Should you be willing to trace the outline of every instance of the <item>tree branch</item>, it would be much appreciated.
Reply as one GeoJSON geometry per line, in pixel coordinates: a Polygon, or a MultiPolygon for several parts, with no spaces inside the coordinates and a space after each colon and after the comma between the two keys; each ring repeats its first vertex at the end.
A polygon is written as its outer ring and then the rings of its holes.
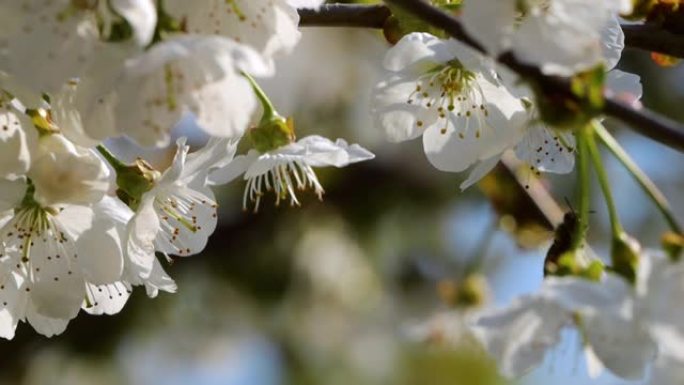
{"type": "MultiPolygon", "coordinates": [[[[382,29],[391,12],[387,6],[381,5],[335,4],[322,5],[319,10],[307,9],[300,9],[300,25],[306,26],[355,27],[382,29]]],[[[684,58],[684,36],[673,33],[653,25],[622,24],[622,29],[625,35],[625,44],[630,47],[648,51],[661,53],[676,57],[684,58]]]]}
{"type": "MultiPolygon", "coordinates": [[[[630,125],[633,129],[641,134],[678,150],[684,153],[684,126],[674,121],[647,110],[637,110],[621,102],[607,97],[605,103],[604,112],[608,115],[617,118],[630,125]]],[[[350,26],[376,28],[381,28],[390,14],[388,8],[380,5],[368,6],[334,4],[321,7],[318,11],[310,10],[300,10],[301,20],[301,25],[350,26]]],[[[402,7],[427,23],[443,30],[453,37],[479,51],[484,53],[482,46],[466,34],[458,20],[454,17],[440,10],[421,0],[385,0],[386,2],[402,7]]],[[[507,53],[496,59],[518,74],[537,83],[543,91],[573,98],[568,79],[544,75],[538,68],[521,62],[511,53],[507,53]]],[[[632,28],[629,33],[629,39],[635,39],[637,35],[644,41],[645,29],[635,33],[632,28]]]]}
{"type": "Polygon", "coordinates": [[[391,16],[391,12],[389,8],[383,5],[367,5],[345,4],[329,4],[321,6],[319,10],[309,9],[299,9],[300,23],[301,26],[321,26],[344,27],[356,27],[382,29],[387,19],[391,16]]]}
{"type": "Polygon", "coordinates": [[[621,26],[625,36],[625,44],[630,47],[655,52],[657,52],[680,58],[684,58],[684,36],[672,33],[652,25],[633,25],[625,24],[621,26]]]}

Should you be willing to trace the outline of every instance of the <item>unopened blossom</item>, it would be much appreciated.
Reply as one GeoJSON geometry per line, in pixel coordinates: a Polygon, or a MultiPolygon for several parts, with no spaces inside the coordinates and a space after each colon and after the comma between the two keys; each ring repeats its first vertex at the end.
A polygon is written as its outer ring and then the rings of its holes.
{"type": "Polygon", "coordinates": [[[209,176],[210,184],[226,184],[242,175],[247,182],[243,198],[243,207],[245,211],[250,203],[254,204],[254,211],[258,210],[261,198],[266,191],[273,191],[277,205],[280,201],[288,199],[293,206],[299,204],[296,194],[296,190],[312,189],[321,200],[324,190],[315,173],[314,168],[331,166],[338,167],[343,167],[353,163],[373,159],[374,155],[367,150],[357,144],[349,145],[346,141],[339,139],[335,142],[320,136],[312,135],[268,151],[262,152],[252,148],[246,155],[238,155],[226,166],[215,170],[209,176]]]}
{"type": "Polygon", "coordinates": [[[539,66],[545,74],[569,76],[577,72],[589,69],[603,62],[601,39],[605,29],[619,10],[623,10],[621,2],[616,0],[503,0],[479,0],[464,2],[462,19],[464,27],[469,34],[485,47],[489,54],[496,56],[510,49],[520,61],[539,66]]]}
{"type": "Polygon", "coordinates": [[[171,130],[185,113],[192,113],[203,130],[213,136],[228,138],[239,138],[243,133],[256,106],[256,100],[249,84],[240,73],[244,72],[257,76],[268,76],[273,70],[256,51],[229,39],[215,36],[184,35],[156,44],[140,55],[128,58],[120,54],[109,52],[118,60],[124,59],[121,68],[105,64],[109,70],[99,73],[96,66],[93,72],[79,82],[74,82],[57,101],[56,118],[68,121],[78,129],[72,130],[82,137],[90,138],[97,142],[110,136],[126,134],[144,146],[163,146],[169,143],[171,130]]]}
{"type": "Polygon", "coordinates": [[[196,152],[189,154],[189,146],[185,144],[185,138],[180,138],[177,143],[178,148],[172,165],[162,173],[150,169],[151,187],[139,197],[130,196],[129,206],[135,209],[135,213],[128,223],[127,234],[127,249],[128,257],[139,278],[146,280],[153,274],[155,267],[154,251],[181,256],[189,256],[201,252],[207,244],[208,238],[216,228],[217,220],[217,205],[213,192],[207,186],[207,178],[210,171],[227,163],[231,160],[236,148],[235,142],[224,139],[215,140],[196,152]]]}
{"type": "Polygon", "coordinates": [[[656,356],[657,346],[644,320],[636,315],[633,299],[634,293],[624,279],[609,275],[599,283],[576,277],[553,277],[546,279],[538,293],[518,298],[508,308],[485,311],[473,322],[473,331],[497,362],[503,374],[510,377],[519,377],[541,364],[547,352],[557,346],[561,339],[561,331],[565,328],[576,328],[582,337],[589,366],[596,375],[603,366],[616,375],[628,379],[639,379],[644,377],[646,369],[656,356]]]}
{"type": "MultiPolygon", "coordinates": [[[[491,159],[519,141],[523,134],[522,126],[525,116],[524,104],[509,92],[500,82],[497,74],[483,57],[455,40],[442,40],[425,33],[413,33],[406,36],[388,51],[383,64],[389,73],[376,87],[374,98],[374,117],[376,125],[387,133],[388,138],[393,141],[402,141],[422,136],[424,149],[430,162],[440,170],[454,172],[463,171],[480,162],[491,163],[491,159]]],[[[479,174],[479,165],[472,174],[479,174]]]]}
{"type": "Polygon", "coordinates": [[[275,54],[290,53],[299,40],[301,35],[298,29],[299,18],[295,6],[318,7],[323,0],[292,1],[284,0],[232,0],[228,1],[214,0],[203,0],[190,2],[183,0],[168,0],[164,2],[166,12],[182,21],[187,31],[194,34],[212,34],[224,36],[252,47],[266,57],[270,58],[275,54]]]}
{"type": "Polygon", "coordinates": [[[79,76],[98,49],[111,39],[118,40],[125,39],[134,40],[140,47],[149,44],[156,24],[156,10],[151,0],[123,0],[94,2],[88,1],[53,0],[30,0],[24,1],[2,0],[0,6],[3,16],[0,28],[0,70],[15,78],[18,84],[32,89],[36,94],[58,91],[68,79],[79,76]],[[126,24],[133,36],[112,36],[112,29],[115,24],[121,26],[126,24]]]}

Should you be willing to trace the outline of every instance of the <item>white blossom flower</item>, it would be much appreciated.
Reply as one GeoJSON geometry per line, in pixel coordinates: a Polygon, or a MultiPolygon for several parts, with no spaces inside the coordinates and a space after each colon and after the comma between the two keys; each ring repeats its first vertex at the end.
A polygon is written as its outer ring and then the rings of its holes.
{"type": "Polygon", "coordinates": [[[311,188],[320,199],[324,192],[313,169],[315,167],[324,167],[328,166],[341,167],[354,163],[375,158],[373,154],[357,144],[350,145],[340,138],[335,143],[324,137],[313,135],[270,151],[261,153],[256,150],[251,150],[245,155],[236,156],[231,163],[210,173],[208,181],[212,184],[225,184],[244,174],[244,178],[247,182],[243,199],[243,208],[247,210],[248,200],[254,203],[257,211],[264,190],[272,190],[276,196],[276,204],[289,197],[291,204],[299,204],[295,191],[311,188]]]}
{"type": "Polygon", "coordinates": [[[614,0],[526,0],[522,1],[510,0],[479,0],[465,2],[462,18],[465,30],[486,48],[491,55],[496,56],[505,51],[512,50],[518,59],[537,66],[546,74],[568,76],[601,63],[603,59],[601,40],[605,29],[619,10],[624,10],[620,1],[614,0]]]}
{"type": "MultiPolygon", "coordinates": [[[[422,135],[425,152],[432,165],[443,171],[460,172],[479,162],[489,165],[491,159],[519,141],[523,134],[522,123],[526,115],[521,101],[513,96],[499,81],[498,76],[483,58],[455,40],[441,40],[426,33],[413,33],[402,38],[397,45],[389,50],[384,62],[385,67],[390,73],[376,88],[374,100],[375,125],[385,130],[390,140],[399,141],[411,139],[422,135]]],[[[487,168],[481,166],[473,170],[473,174],[478,174],[481,168],[487,168]]]]}
{"type": "Polygon", "coordinates": [[[542,363],[547,351],[559,343],[562,329],[566,327],[576,327],[583,338],[590,367],[594,375],[602,365],[618,376],[629,379],[638,379],[643,377],[646,369],[656,356],[657,347],[644,320],[635,314],[634,292],[623,279],[608,274],[601,283],[575,277],[547,278],[538,293],[522,297],[505,309],[484,311],[473,323],[474,332],[499,364],[503,374],[512,377],[519,377],[542,363]]]}
{"type": "MultiPolygon", "coordinates": [[[[297,2],[282,0],[233,0],[229,1],[211,0],[205,0],[190,2],[183,0],[167,0],[165,4],[165,10],[170,14],[182,20],[188,32],[196,34],[215,34],[231,38],[238,42],[251,46],[266,57],[270,58],[277,54],[290,53],[301,37],[298,29],[299,17],[296,11],[297,2]]],[[[321,0],[308,0],[304,5],[311,7],[315,7],[321,4],[321,0]]]]}
{"type": "Polygon", "coordinates": [[[241,75],[242,71],[257,76],[268,76],[273,70],[256,51],[226,38],[187,35],[164,41],[153,46],[143,54],[126,59],[126,53],[111,52],[115,60],[125,60],[121,70],[116,66],[108,65],[109,71],[98,72],[96,66],[91,77],[82,78],[79,84],[75,83],[55,103],[58,110],[55,114],[57,120],[64,120],[77,128],[71,130],[81,139],[90,138],[97,142],[113,135],[127,134],[143,146],[163,146],[169,143],[171,130],[185,112],[194,114],[200,127],[210,135],[228,138],[238,138],[243,134],[256,107],[256,99],[247,80],[241,75]]]}
{"type": "Polygon", "coordinates": [[[196,152],[188,155],[189,147],[185,143],[185,138],[180,138],[177,143],[178,149],[172,165],[154,181],[154,186],[142,195],[132,218],[128,223],[127,238],[127,249],[128,257],[139,278],[144,280],[149,279],[155,268],[154,250],[180,256],[189,256],[201,252],[206,245],[208,238],[214,231],[217,223],[217,206],[213,192],[206,186],[208,174],[212,169],[222,166],[231,159],[235,151],[236,142],[224,139],[215,140],[196,152]]]}
{"type": "Polygon", "coordinates": [[[123,264],[122,254],[110,249],[102,249],[103,244],[99,243],[105,236],[106,228],[101,228],[95,219],[95,212],[92,207],[65,205],[42,206],[32,198],[32,186],[23,201],[9,216],[5,224],[0,230],[0,281],[0,302],[3,321],[0,325],[0,335],[11,339],[18,320],[26,319],[39,332],[48,336],[62,332],[68,321],[76,316],[86,295],[86,284],[100,285],[120,280],[123,264]]]}
{"type": "Polygon", "coordinates": [[[68,79],[79,76],[95,52],[109,37],[109,31],[102,30],[102,35],[99,27],[105,27],[100,22],[115,22],[121,18],[130,26],[133,34],[132,38],[142,46],[150,42],[156,21],[156,11],[151,0],[120,0],[94,3],[65,0],[29,0],[25,1],[3,0],[0,4],[3,15],[0,25],[0,70],[16,78],[19,83],[37,92],[57,92],[68,79]]]}

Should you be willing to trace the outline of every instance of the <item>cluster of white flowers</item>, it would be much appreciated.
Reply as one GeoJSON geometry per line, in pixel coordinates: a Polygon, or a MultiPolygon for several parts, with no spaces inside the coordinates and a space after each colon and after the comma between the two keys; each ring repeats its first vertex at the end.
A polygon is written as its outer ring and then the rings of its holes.
{"type": "MultiPolygon", "coordinates": [[[[619,21],[619,13],[630,13],[631,1],[603,0],[468,0],[463,2],[460,18],[467,33],[486,50],[483,54],[454,39],[442,39],[427,33],[410,33],[387,52],[384,62],[386,75],[376,86],[373,99],[375,125],[386,132],[390,141],[403,141],[421,137],[427,158],[437,169],[450,172],[461,172],[471,168],[470,174],[460,187],[464,189],[480,180],[499,162],[503,153],[509,151],[535,172],[568,173],[573,171],[576,151],[576,132],[586,125],[586,120],[574,127],[558,126],[543,122],[539,114],[541,107],[532,87],[495,61],[500,54],[511,53],[520,62],[536,66],[546,75],[571,77],[604,68],[606,93],[638,107],[642,91],[638,76],[614,69],[624,48],[624,37],[619,21]]],[[[590,375],[598,375],[604,368],[625,379],[641,379],[655,360],[656,367],[681,365],[684,336],[684,317],[672,301],[682,295],[682,264],[668,261],[663,255],[650,251],[638,253],[635,283],[612,271],[589,276],[579,271],[562,276],[547,276],[537,293],[519,298],[506,308],[478,310],[466,318],[469,330],[497,361],[503,374],[517,378],[543,363],[546,352],[560,343],[563,328],[575,328],[581,337],[590,375]]]]}
{"type": "MultiPolygon", "coordinates": [[[[374,158],[372,153],[358,145],[314,135],[296,141],[292,120],[280,116],[254,79],[274,75],[278,57],[290,53],[299,40],[297,6],[318,7],[323,0],[90,0],[0,0],[0,267],[0,337],[13,338],[19,320],[30,323],[39,333],[49,336],[61,333],[81,309],[92,314],[115,314],[123,308],[134,286],[144,286],[150,297],[177,289],[158,257],[189,256],[201,252],[217,225],[217,201],[210,187],[230,182],[241,176],[246,182],[242,208],[258,210],[264,192],[273,191],[276,203],[299,204],[295,190],[310,189],[320,198],[324,192],[313,168],[329,166],[339,167],[374,158]],[[173,128],[186,115],[210,138],[206,145],[191,153],[185,137],[177,138],[174,162],[165,170],[157,170],[141,158],[127,165],[104,147],[108,139],[126,136],[141,146],[165,147],[172,143],[173,128]],[[236,157],[237,143],[245,136],[252,148],[236,157]]],[[[540,91],[495,62],[499,55],[509,52],[519,61],[538,67],[543,75],[573,77],[597,73],[606,80],[606,93],[638,106],[642,91],[638,76],[616,70],[625,41],[617,15],[630,11],[630,0],[465,0],[461,17],[466,31],[484,48],[481,53],[459,42],[420,32],[409,33],[387,52],[384,62],[386,75],[375,87],[372,101],[375,124],[394,142],[421,138],[429,163],[448,173],[471,170],[461,189],[472,185],[493,169],[507,150],[536,172],[568,173],[573,171],[579,128],[545,119],[540,91]]],[[[684,295],[684,267],[654,252],[635,253],[633,279],[618,270],[587,275],[585,270],[546,278],[539,292],[519,299],[506,309],[480,311],[459,333],[467,327],[499,362],[504,375],[519,376],[541,363],[546,351],[559,343],[562,328],[575,327],[582,337],[590,371],[594,374],[605,368],[624,378],[640,378],[655,359],[659,367],[683,363],[684,317],[668,300],[684,295]]]]}
{"type": "Polygon", "coordinates": [[[323,1],[294,2],[283,0],[184,1],[123,0],[99,1],[43,0],[1,0],[0,5],[0,193],[1,218],[0,239],[0,337],[13,338],[18,321],[29,322],[39,333],[49,336],[61,333],[81,309],[92,314],[113,314],[122,310],[134,286],[144,285],[149,296],[176,291],[176,283],[166,274],[157,256],[188,256],[202,252],[217,224],[217,203],[209,185],[223,184],[244,173],[247,184],[246,196],[258,203],[265,190],[274,190],[277,202],[288,197],[296,204],[295,189],[312,188],[319,197],[324,192],[312,167],[342,166],[374,157],[362,147],[313,135],[296,142],[290,125],[283,125],[275,111],[251,131],[259,131],[254,150],[233,159],[238,141],[246,134],[259,104],[261,91],[251,77],[273,76],[278,55],[288,54],[299,41],[297,5],[316,7],[323,1]],[[167,170],[156,170],[141,158],[130,164],[123,163],[102,144],[108,139],[126,135],[142,146],[168,146],[172,138],[172,129],[186,113],[195,118],[196,124],[212,138],[205,146],[191,153],[184,137],[177,140],[177,153],[167,170]],[[264,131],[270,123],[291,129],[285,139],[264,131]]]}

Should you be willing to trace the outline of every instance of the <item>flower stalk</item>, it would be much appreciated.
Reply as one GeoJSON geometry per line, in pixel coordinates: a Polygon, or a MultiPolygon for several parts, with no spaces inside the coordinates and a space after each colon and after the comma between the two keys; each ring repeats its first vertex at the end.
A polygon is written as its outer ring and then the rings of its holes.
{"type": "Polygon", "coordinates": [[[593,124],[596,135],[603,144],[627,170],[660,211],[671,230],[676,233],[683,234],[684,230],[682,226],[677,220],[672,212],[670,205],[667,199],[664,195],[653,182],[639,167],[600,122],[596,121],[593,124]]]}

